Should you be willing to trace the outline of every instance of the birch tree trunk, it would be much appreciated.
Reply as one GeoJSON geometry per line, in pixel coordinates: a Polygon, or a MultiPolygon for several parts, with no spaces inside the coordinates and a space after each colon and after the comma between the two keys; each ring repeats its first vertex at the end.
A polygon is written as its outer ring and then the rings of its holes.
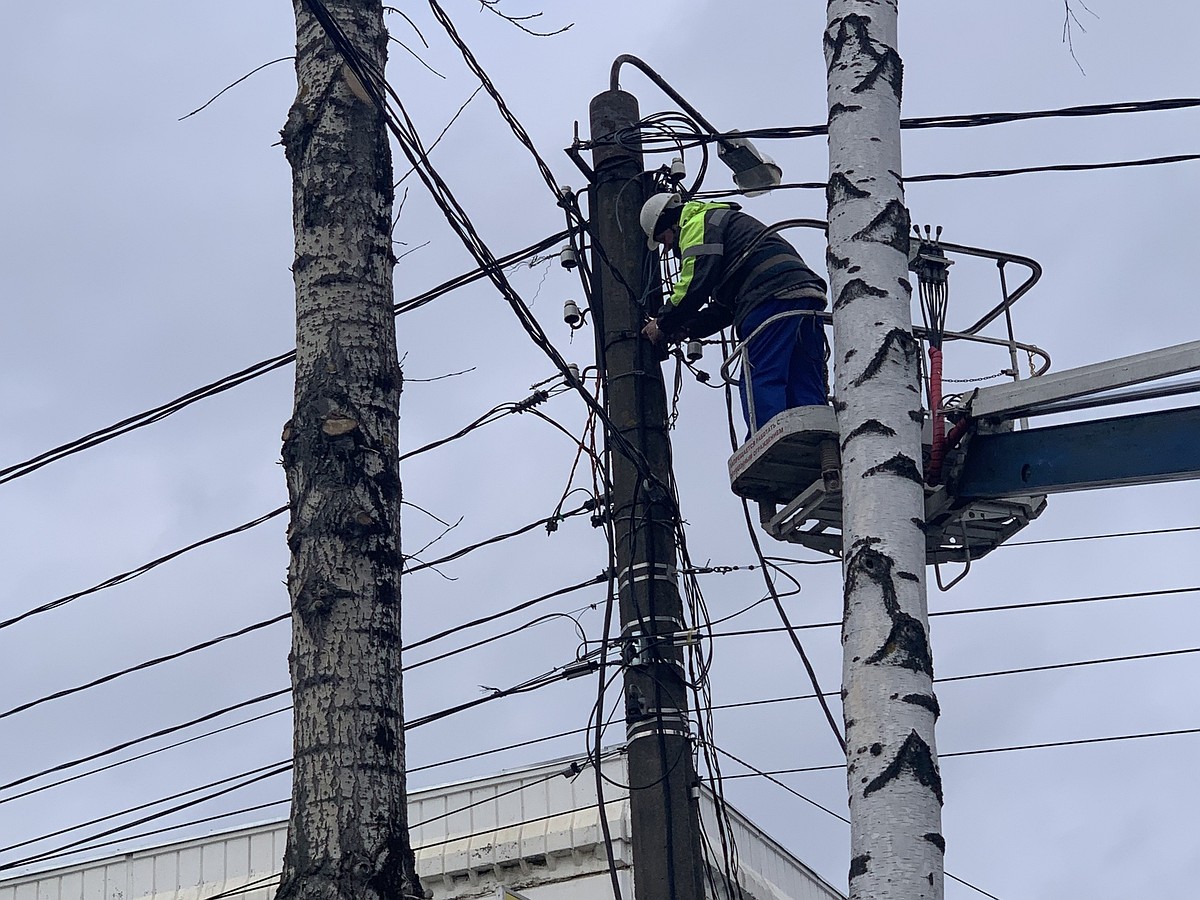
{"type": "Polygon", "coordinates": [[[909,216],[904,204],[900,144],[901,60],[896,50],[897,0],[830,0],[824,43],[828,76],[829,129],[828,254],[837,358],[836,391],[843,464],[844,624],[843,694],[851,823],[850,898],[910,900],[943,897],[942,793],[933,734],[939,707],[932,689],[932,659],[928,639],[920,434],[923,417],[917,376],[918,346],[911,333],[911,289],[907,274],[909,216]]]}
{"type": "MultiPolygon", "coordinates": [[[[394,334],[390,221],[393,198],[391,157],[384,117],[355,81],[304,0],[296,0],[298,93],[283,131],[283,145],[293,171],[297,340],[295,407],[283,435],[283,457],[291,506],[289,590],[292,604],[293,643],[290,661],[295,713],[293,796],[283,875],[277,898],[332,900],[421,896],[407,830],[400,646],[400,482],[398,468],[398,405],[402,382],[394,334]]],[[[387,53],[381,0],[323,0],[353,45],[382,71],[387,53]]]]}

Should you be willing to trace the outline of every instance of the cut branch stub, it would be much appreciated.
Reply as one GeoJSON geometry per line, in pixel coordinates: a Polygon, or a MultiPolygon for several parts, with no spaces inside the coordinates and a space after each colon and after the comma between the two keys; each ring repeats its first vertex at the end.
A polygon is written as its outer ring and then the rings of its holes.
{"type": "Polygon", "coordinates": [[[359,423],[355,419],[343,416],[332,416],[325,419],[322,425],[322,432],[326,435],[332,437],[341,436],[354,431],[359,427],[359,423]]]}

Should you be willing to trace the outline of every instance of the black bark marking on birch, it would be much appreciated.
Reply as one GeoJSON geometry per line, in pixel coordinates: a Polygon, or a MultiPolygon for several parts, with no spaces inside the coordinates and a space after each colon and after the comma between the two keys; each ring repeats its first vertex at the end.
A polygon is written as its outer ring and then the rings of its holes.
{"type": "Polygon", "coordinates": [[[868,864],[871,858],[869,854],[863,854],[852,859],[849,869],[849,879],[852,880],[857,877],[864,875],[868,872],[868,864]]]}
{"type": "Polygon", "coordinates": [[[858,351],[856,348],[852,348],[844,354],[843,360],[848,362],[852,358],[857,355],[858,351]]]}
{"type": "Polygon", "coordinates": [[[855,541],[847,557],[844,590],[844,612],[848,617],[850,595],[860,587],[860,578],[864,578],[876,584],[880,588],[885,608],[893,619],[900,610],[894,583],[891,575],[894,564],[891,558],[874,548],[882,542],[880,538],[864,537],[855,541]]]}
{"type": "Polygon", "coordinates": [[[929,746],[914,729],[906,739],[892,762],[885,768],[883,772],[868,784],[863,793],[864,798],[887,786],[892,781],[904,774],[910,775],[919,783],[933,791],[941,807],[943,803],[942,783],[929,746]]]}
{"type": "Polygon", "coordinates": [[[919,529],[922,533],[926,533],[928,529],[927,523],[922,518],[914,517],[909,520],[913,525],[919,529]]]}
{"type": "Polygon", "coordinates": [[[910,281],[905,278],[898,278],[897,282],[900,287],[907,295],[911,297],[913,290],[910,281]]]}
{"type": "Polygon", "coordinates": [[[844,451],[851,441],[858,437],[869,434],[877,435],[887,437],[896,437],[896,432],[892,428],[875,419],[869,419],[850,432],[841,444],[841,449],[844,451]]]}
{"type": "Polygon", "coordinates": [[[861,93],[873,88],[881,77],[891,85],[897,101],[901,99],[902,89],[903,63],[894,49],[873,40],[870,35],[870,18],[851,13],[838,23],[837,34],[832,39],[827,31],[823,39],[828,61],[827,70],[832,70],[833,66],[841,62],[841,57],[846,50],[863,55],[874,63],[871,69],[852,90],[853,93],[861,93]]]}
{"type": "Polygon", "coordinates": [[[852,261],[848,258],[838,257],[831,249],[826,248],[826,258],[827,266],[830,271],[846,269],[852,261]]]}
{"type": "Polygon", "coordinates": [[[874,57],[876,53],[869,32],[870,19],[856,14],[851,14],[837,21],[837,32],[832,37],[827,29],[823,37],[823,41],[828,61],[827,68],[831,69],[836,64],[841,62],[841,57],[847,46],[852,40],[858,42],[858,52],[874,57]]]}
{"type": "Polygon", "coordinates": [[[913,582],[919,582],[919,576],[913,573],[907,572],[899,572],[896,577],[913,582]]]}
{"type": "Polygon", "coordinates": [[[922,707],[928,710],[934,715],[935,719],[940,717],[940,705],[935,695],[931,694],[909,694],[902,697],[902,702],[922,707]]]}
{"type": "Polygon", "coordinates": [[[889,84],[898,103],[902,99],[903,83],[903,62],[897,51],[890,47],[884,47],[882,53],[871,53],[875,60],[875,65],[860,82],[851,89],[851,93],[863,93],[873,89],[881,78],[889,84]]]}
{"type": "Polygon", "coordinates": [[[886,291],[872,286],[860,278],[854,278],[847,282],[841,290],[834,304],[834,310],[840,310],[852,302],[866,296],[881,298],[889,296],[886,291]]]}
{"type": "Polygon", "coordinates": [[[924,485],[924,477],[915,461],[903,454],[897,453],[893,457],[878,465],[872,467],[863,472],[861,477],[866,478],[878,475],[892,475],[924,485]]]}
{"type": "Polygon", "coordinates": [[[944,854],[946,845],[944,837],[939,833],[932,832],[923,835],[923,839],[937,847],[944,854]]]}
{"type": "Polygon", "coordinates": [[[844,614],[849,615],[849,601],[853,592],[858,589],[863,577],[879,586],[884,607],[893,624],[885,644],[874,654],[865,660],[865,664],[886,664],[926,673],[931,679],[933,675],[932,659],[925,629],[921,623],[900,608],[893,574],[894,560],[874,548],[882,541],[878,538],[863,537],[855,542],[847,558],[844,594],[844,614]]]}
{"type": "Polygon", "coordinates": [[[911,363],[915,360],[919,352],[918,344],[910,332],[902,328],[897,327],[888,332],[874,356],[863,372],[852,384],[856,387],[861,387],[864,383],[877,375],[882,368],[892,350],[897,348],[903,353],[906,364],[911,363]]]}
{"type": "Polygon", "coordinates": [[[881,755],[883,751],[883,747],[881,743],[877,742],[871,745],[870,750],[871,755],[876,756],[881,755]]]}
{"type": "Polygon", "coordinates": [[[864,199],[871,196],[869,192],[858,187],[843,173],[838,172],[833,174],[829,179],[826,188],[827,208],[831,210],[838,204],[848,199],[864,199]]]}
{"type": "Polygon", "coordinates": [[[898,199],[892,199],[886,205],[867,226],[853,236],[853,240],[864,240],[888,245],[907,256],[909,249],[909,232],[911,222],[908,210],[898,199]]]}
{"type": "Polygon", "coordinates": [[[832,404],[835,412],[844,412],[847,408],[846,402],[838,400],[834,400],[832,404]]]}
{"type": "Polygon", "coordinates": [[[932,657],[925,628],[918,620],[899,609],[897,605],[894,611],[889,607],[888,611],[892,622],[892,627],[883,646],[864,662],[873,665],[888,665],[924,673],[932,679],[933,675],[932,657]]]}
{"type": "Polygon", "coordinates": [[[846,104],[838,102],[829,107],[828,122],[830,122],[842,115],[860,111],[864,108],[860,105],[846,104]]]}
{"type": "Polygon", "coordinates": [[[923,408],[918,408],[907,412],[910,419],[918,424],[923,424],[925,419],[925,412],[923,408]]]}

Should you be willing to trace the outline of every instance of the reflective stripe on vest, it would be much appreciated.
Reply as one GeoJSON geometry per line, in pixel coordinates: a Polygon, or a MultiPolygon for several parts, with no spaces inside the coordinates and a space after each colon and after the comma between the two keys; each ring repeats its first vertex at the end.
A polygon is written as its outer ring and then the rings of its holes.
{"type": "Polygon", "coordinates": [[[681,258],[685,258],[703,255],[723,255],[724,251],[724,245],[720,243],[714,243],[712,244],[700,244],[689,247],[681,252],[681,258]]]}

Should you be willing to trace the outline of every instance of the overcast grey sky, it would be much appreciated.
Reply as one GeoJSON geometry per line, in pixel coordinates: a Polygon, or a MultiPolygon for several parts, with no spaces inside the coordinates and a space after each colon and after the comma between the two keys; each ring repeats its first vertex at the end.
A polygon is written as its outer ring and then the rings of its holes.
{"type": "MultiPolygon", "coordinates": [[[[277,140],[295,86],[290,62],[265,68],[193,118],[177,120],[254,67],[293,53],[292,8],[282,0],[10,4],[0,65],[1,187],[0,467],[17,462],[292,347],[290,175],[277,140]]],[[[203,402],[157,424],[0,486],[1,619],[78,590],[287,502],[277,444],[291,405],[290,367],[203,402]]],[[[1046,276],[1014,312],[1017,336],[1047,349],[1059,369],[1188,341],[1200,333],[1195,283],[1197,163],[909,186],[913,221],[943,224],[948,240],[1036,257],[1046,276]]],[[[1194,894],[1197,735],[1189,735],[943,759],[948,870],[1004,899],[1194,894]]],[[[583,180],[561,151],[621,52],[643,56],[721,129],[824,122],[823,2],[506,3],[514,14],[545,8],[539,26],[575,25],[555,38],[531,38],[468,2],[442,2],[563,183],[583,180]]],[[[1084,75],[1062,42],[1063,5],[1055,0],[991,3],[909,0],[900,9],[906,116],[1010,110],[1193,96],[1200,6],[1180,0],[1152,5],[1090,0],[1073,41],[1084,75]]],[[[286,612],[282,519],[192,553],[141,578],[0,631],[0,711],[286,612]]],[[[1200,727],[1195,654],[952,683],[940,687],[939,749],[945,753],[1200,727]]],[[[276,625],[189,657],[0,720],[0,783],[287,685],[287,625],[276,625]]],[[[402,403],[402,444],[411,448],[456,430],[497,403],[520,400],[553,372],[494,292],[481,282],[397,320],[408,385],[402,403]],[[470,375],[427,383],[416,381],[470,368],[470,375]]],[[[938,677],[1200,647],[1194,592],[934,619],[932,635],[938,677]]],[[[514,416],[403,467],[406,499],[459,526],[436,547],[446,552],[549,515],[565,487],[575,448],[541,421],[514,416]]],[[[1200,585],[1194,532],[1002,548],[929,605],[935,611],[1200,585]]],[[[1131,159],[1195,151],[1198,111],[1182,111],[906,133],[905,174],[1131,159]]],[[[1,847],[289,757],[290,721],[280,715],[83,780],[0,806],[1,847]]],[[[582,518],[478,553],[403,584],[408,641],[600,573],[606,563],[601,536],[582,518]]],[[[561,213],[484,94],[476,97],[431,157],[498,256],[561,229],[561,213]]],[[[674,442],[693,559],[731,566],[753,561],[737,500],[728,492],[723,400],[689,381],[674,442]]],[[[561,618],[406,676],[410,718],[537,676],[573,659],[579,639],[561,618]]],[[[410,734],[412,767],[585,725],[596,687],[583,679],[485,706],[410,734]]],[[[1178,484],[1056,496],[1020,541],[1196,526],[1197,485],[1178,484]]],[[[715,742],[764,770],[836,763],[838,750],[815,705],[799,702],[717,712],[715,742]]],[[[442,78],[394,45],[389,75],[429,142],[477,87],[423,3],[404,4],[430,48],[396,15],[388,23],[442,78]]],[[[756,778],[730,781],[728,799],[834,884],[845,886],[848,828],[775,786],[756,778]]],[[[802,669],[783,635],[718,638],[711,684],[718,704],[808,693],[802,669]]],[[[414,178],[395,237],[413,249],[395,273],[400,300],[473,266],[414,178]]],[[[566,358],[589,363],[591,340],[561,325],[561,302],[580,293],[570,274],[548,261],[513,277],[566,358]]],[[[796,623],[832,622],[841,610],[838,566],[792,568],[804,590],[786,603],[796,623]]],[[[952,270],[950,324],[963,324],[999,300],[994,266],[963,261],[952,270]]],[[[417,787],[583,750],[576,737],[414,774],[417,787]]],[[[756,571],[703,577],[713,617],[730,615],[762,595],[756,571]]],[[[793,181],[823,181],[826,147],[821,139],[763,144],[793,181]]],[[[794,191],[745,203],[761,219],[824,215],[823,193],[794,191]]],[[[279,777],[166,821],[179,822],[289,796],[279,777]]],[[[844,812],[844,776],[823,772],[783,777],[797,791],[844,812]]],[[[841,677],[837,631],[804,633],[826,689],[841,677]]],[[[946,376],[971,379],[1000,371],[1007,357],[948,349],[946,376]]],[[[648,115],[671,107],[648,81],[628,69],[622,81],[648,115]]],[[[437,535],[441,526],[408,508],[404,543],[411,552],[437,535]]],[[[544,408],[572,430],[582,428],[581,404],[564,394],[544,408]]],[[[571,611],[603,599],[601,587],[565,597],[545,609],[571,611]]],[[[777,625],[764,605],[721,629],[777,625]]],[[[0,863],[61,844],[74,834],[0,854],[0,863]]],[[[816,232],[796,239],[814,266],[824,258],[816,232]]],[[[284,815],[282,805],[204,828],[284,815]]],[[[580,617],[589,637],[599,637],[599,613],[580,617]]],[[[410,663],[467,638],[416,650],[410,663]]],[[[716,165],[705,187],[732,186],[716,165]]],[[[981,895],[948,882],[950,900],[981,895]]],[[[278,700],[216,724],[279,708],[278,700]]]]}

